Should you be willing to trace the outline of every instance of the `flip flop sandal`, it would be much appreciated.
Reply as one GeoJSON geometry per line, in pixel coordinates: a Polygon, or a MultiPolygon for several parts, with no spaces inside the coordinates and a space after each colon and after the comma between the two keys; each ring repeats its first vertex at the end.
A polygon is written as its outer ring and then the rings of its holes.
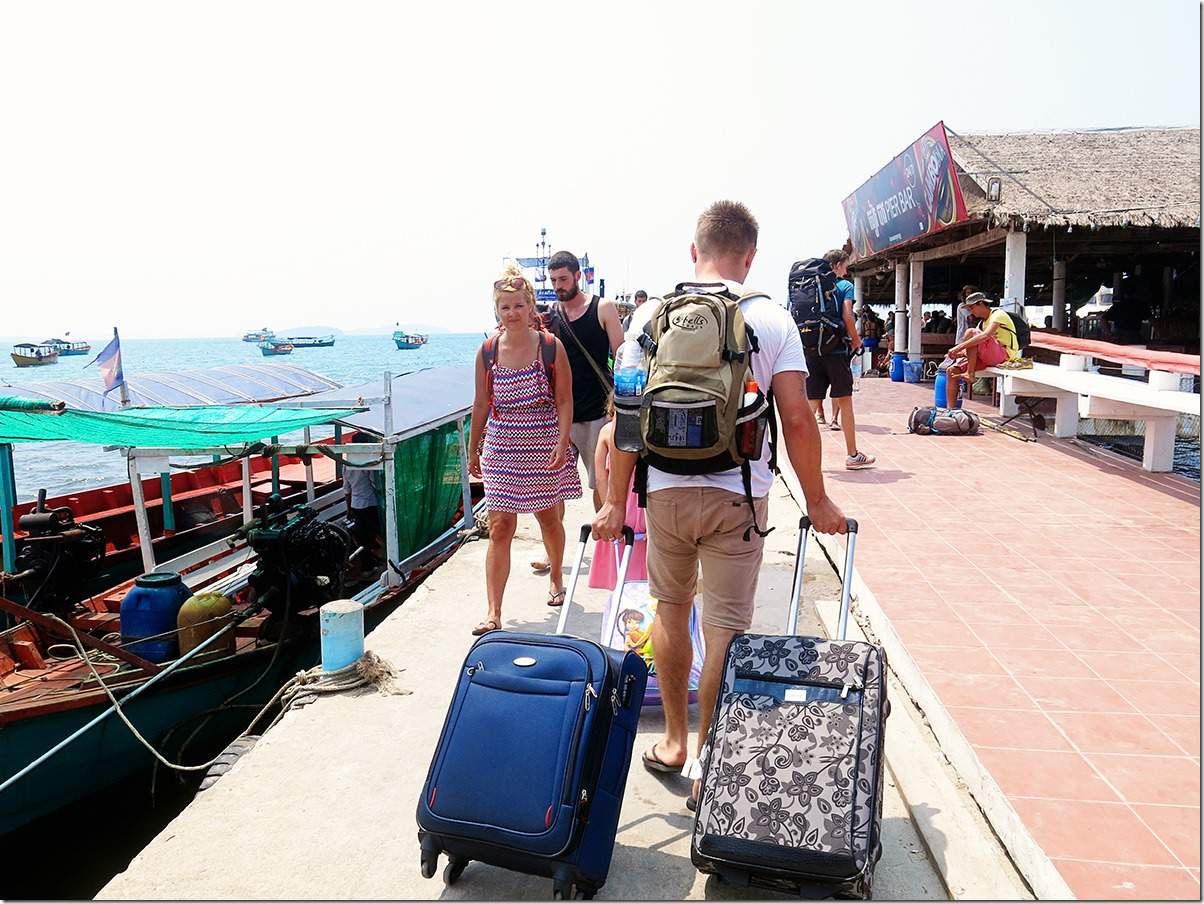
{"type": "Polygon", "coordinates": [[[550,594],[546,604],[550,607],[558,608],[563,605],[566,593],[565,589],[560,591],[550,594]]]}
{"type": "Polygon", "coordinates": [[[473,636],[480,636],[495,631],[500,630],[500,625],[495,619],[487,619],[476,626],[471,632],[473,636]]]}
{"type": "Polygon", "coordinates": [[[642,759],[644,766],[650,770],[667,774],[680,773],[682,766],[669,764],[658,757],[655,751],[655,744],[642,754],[642,759]]]}
{"type": "Polygon", "coordinates": [[[831,431],[838,431],[842,429],[842,428],[839,422],[833,422],[829,424],[828,429],[831,431]]]}
{"type": "Polygon", "coordinates": [[[698,799],[691,795],[685,799],[685,807],[692,812],[697,811],[698,799]]]}
{"type": "Polygon", "coordinates": [[[550,573],[551,567],[549,563],[541,563],[533,561],[530,564],[534,574],[539,575],[550,573]]]}

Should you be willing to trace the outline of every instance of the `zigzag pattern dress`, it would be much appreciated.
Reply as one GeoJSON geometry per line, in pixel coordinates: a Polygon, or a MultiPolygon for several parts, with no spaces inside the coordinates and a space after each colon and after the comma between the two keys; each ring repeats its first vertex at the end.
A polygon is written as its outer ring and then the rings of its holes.
{"type": "Polygon", "coordinates": [[[526,367],[516,370],[494,363],[493,368],[493,402],[485,433],[481,464],[487,510],[527,513],[548,509],[564,500],[581,496],[576,449],[571,446],[564,465],[554,472],[546,467],[559,435],[557,411],[542,361],[538,358],[526,367]]]}

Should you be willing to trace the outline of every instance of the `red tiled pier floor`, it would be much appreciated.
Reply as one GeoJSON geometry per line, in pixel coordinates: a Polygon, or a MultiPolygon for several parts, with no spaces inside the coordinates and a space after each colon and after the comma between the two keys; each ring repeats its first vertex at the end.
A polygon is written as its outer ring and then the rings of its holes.
{"type": "Polygon", "coordinates": [[[973,438],[908,436],[905,421],[914,406],[931,404],[932,384],[911,385],[866,378],[854,396],[861,448],[879,459],[875,471],[845,472],[843,438],[823,427],[824,471],[829,493],[860,525],[856,570],[945,708],[1035,840],[1078,898],[1198,899],[1200,895],[1200,485],[1174,476],[1145,474],[1139,466],[1044,435],[1029,443],[991,430],[973,438]]]}

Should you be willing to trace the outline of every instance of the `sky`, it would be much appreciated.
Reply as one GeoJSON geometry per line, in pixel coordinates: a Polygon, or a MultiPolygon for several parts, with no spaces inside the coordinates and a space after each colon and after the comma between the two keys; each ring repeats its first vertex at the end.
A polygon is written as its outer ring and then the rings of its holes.
{"type": "Polygon", "coordinates": [[[712,2],[708,0],[509,2],[89,2],[8,2],[0,10],[0,335],[36,339],[71,329],[73,337],[104,338],[114,325],[129,337],[227,336],[260,326],[327,325],[343,329],[425,324],[466,332],[493,326],[490,288],[507,256],[533,256],[542,226],[554,248],[588,253],[610,296],[640,288],[659,295],[693,274],[688,250],[697,216],[714,199],[745,201],[761,224],[759,251],[747,284],[781,295],[790,263],[844,243],[847,233],[840,201],[940,119],[960,133],[1127,126],[1200,126],[1200,8],[1195,2],[876,2],[712,2]]]}

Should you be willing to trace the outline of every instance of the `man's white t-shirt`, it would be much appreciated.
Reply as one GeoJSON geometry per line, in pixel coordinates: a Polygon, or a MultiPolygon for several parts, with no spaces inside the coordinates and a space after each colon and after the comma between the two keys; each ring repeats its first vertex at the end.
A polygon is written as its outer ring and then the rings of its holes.
{"type": "Polygon", "coordinates": [[[379,505],[373,483],[371,470],[360,468],[345,468],[343,477],[345,489],[349,491],[351,496],[351,509],[363,509],[379,505]]]}
{"type": "MultiPolygon", "coordinates": [[[[808,373],[798,329],[789,313],[767,296],[758,296],[741,303],[741,310],[746,322],[756,336],[759,351],[751,356],[753,376],[763,393],[769,391],[774,375],[785,372],[808,373]]],[[[649,466],[648,475],[648,492],[674,487],[714,486],[743,496],[744,490],[740,468],[707,475],[674,475],[649,466]]],[[[750,463],[752,495],[757,498],[767,495],[774,479],[769,465],[768,430],[761,457],[750,463]]],[[[626,338],[638,337],[660,306],[658,302],[648,301],[633,311],[626,338]]],[[[724,281],[729,290],[738,295],[748,292],[740,282],[724,281]]],[[[697,284],[687,283],[686,288],[697,284]]]]}

